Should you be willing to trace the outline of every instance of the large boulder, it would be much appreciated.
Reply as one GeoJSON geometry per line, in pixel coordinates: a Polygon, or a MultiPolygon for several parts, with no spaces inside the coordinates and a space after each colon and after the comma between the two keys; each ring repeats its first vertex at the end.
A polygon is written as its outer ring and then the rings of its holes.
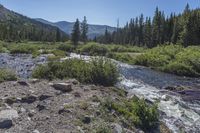
{"type": "Polygon", "coordinates": [[[52,86],[53,87],[57,90],[60,90],[62,92],[71,92],[72,90],[72,85],[68,83],[53,83],[52,86]]]}
{"type": "Polygon", "coordinates": [[[7,129],[11,127],[12,127],[13,124],[12,119],[17,118],[19,117],[18,112],[15,110],[11,109],[9,110],[4,110],[0,111],[0,129],[7,129]]]}

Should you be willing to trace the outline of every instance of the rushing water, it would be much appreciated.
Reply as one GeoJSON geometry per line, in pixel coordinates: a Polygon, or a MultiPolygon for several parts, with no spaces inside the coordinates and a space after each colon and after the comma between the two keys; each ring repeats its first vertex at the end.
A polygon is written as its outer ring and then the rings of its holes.
{"type": "Polygon", "coordinates": [[[131,66],[126,64],[120,63],[118,65],[122,78],[121,82],[117,84],[119,87],[123,87],[129,91],[129,95],[136,95],[139,97],[144,98],[152,102],[158,102],[158,106],[161,113],[161,120],[171,129],[175,132],[179,133],[180,131],[184,131],[190,133],[200,133],[200,106],[199,99],[200,95],[199,90],[194,89],[194,95],[192,92],[189,96],[185,96],[178,93],[169,92],[169,91],[161,89],[162,85],[164,86],[169,85],[181,85],[192,86],[198,87],[200,82],[199,83],[199,79],[193,79],[183,78],[172,75],[161,73],[156,72],[143,67],[131,66]]]}
{"type": "MultiPolygon", "coordinates": [[[[200,133],[200,79],[180,77],[175,75],[167,74],[159,72],[143,67],[139,66],[135,66],[129,65],[113,60],[117,65],[119,69],[121,75],[121,79],[117,86],[128,90],[130,96],[136,95],[141,98],[144,98],[149,101],[154,103],[158,103],[159,110],[161,111],[161,119],[174,133],[178,133],[183,131],[189,133],[200,133]],[[170,86],[176,86],[178,85],[186,86],[194,88],[191,90],[186,90],[182,92],[178,93],[168,91],[163,89],[163,87],[170,86]]],[[[70,58],[81,58],[84,60],[90,60],[89,56],[78,55],[76,54],[71,54],[70,58]]]]}
{"type": "MultiPolygon", "coordinates": [[[[178,133],[182,131],[189,133],[200,133],[200,79],[180,77],[175,75],[167,74],[159,72],[143,67],[139,66],[135,66],[129,65],[113,60],[117,65],[119,69],[121,75],[121,79],[117,86],[125,89],[129,92],[129,96],[135,95],[141,98],[143,98],[153,103],[158,103],[158,106],[161,113],[161,119],[173,132],[178,133]],[[164,87],[169,86],[176,86],[178,85],[187,86],[193,89],[181,91],[177,93],[168,91],[163,89],[164,87]]],[[[14,69],[20,77],[25,78],[30,77],[32,71],[37,64],[41,64],[46,63],[47,59],[47,55],[43,55],[39,57],[34,59],[29,55],[18,55],[12,56],[8,54],[0,54],[0,67],[5,67],[14,69]]],[[[70,58],[81,58],[84,60],[89,60],[92,58],[89,56],[82,56],[73,53],[69,56],[60,60],[64,60],[70,58]]]]}

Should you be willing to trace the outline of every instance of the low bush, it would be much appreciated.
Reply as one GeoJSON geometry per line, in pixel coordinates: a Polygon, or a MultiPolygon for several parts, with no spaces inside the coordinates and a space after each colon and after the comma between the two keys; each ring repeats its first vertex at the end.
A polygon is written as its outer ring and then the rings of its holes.
{"type": "Polygon", "coordinates": [[[97,55],[100,56],[105,56],[108,52],[109,54],[109,49],[104,45],[94,43],[91,43],[84,45],[80,47],[78,51],[80,51],[81,54],[85,54],[85,53],[90,55],[97,56],[97,55]]]}
{"type": "Polygon", "coordinates": [[[53,54],[57,57],[65,57],[66,55],[65,51],[59,50],[53,50],[52,53],[53,54]]]}
{"type": "Polygon", "coordinates": [[[58,49],[64,51],[68,52],[72,52],[76,49],[75,48],[73,45],[67,44],[60,44],[58,47],[58,49]]]}
{"type": "Polygon", "coordinates": [[[16,44],[9,47],[9,49],[10,53],[13,54],[32,54],[34,58],[35,57],[39,55],[39,50],[38,52],[39,48],[39,47],[31,45],[23,44],[16,44]]]}
{"type": "Polygon", "coordinates": [[[110,86],[114,85],[117,81],[118,77],[118,74],[117,69],[115,65],[110,62],[112,61],[101,59],[95,59],[90,62],[85,63],[87,62],[77,59],[70,59],[63,62],[51,62],[46,65],[44,65],[40,66],[33,71],[33,77],[36,78],[49,79],[47,80],[57,79],[74,78],[78,80],[83,83],[90,83],[99,85],[110,86]]]}
{"type": "Polygon", "coordinates": [[[200,75],[200,47],[194,46],[183,48],[182,46],[176,45],[167,45],[169,46],[164,46],[158,47],[148,50],[147,51],[147,52],[135,58],[135,64],[140,65],[151,67],[160,70],[178,75],[184,76],[199,77],[200,75]]]}
{"type": "Polygon", "coordinates": [[[0,69],[0,82],[9,81],[13,81],[17,80],[17,77],[15,73],[9,70],[5,69],[0,69]]]}
{"type": "Polygon", "coordinates": [[[145,53],[137,57],[135,61],[136,64],[139,65],[147,66],[152,67],[161,67],[167,64],[172,60],[174,59],[176,54],[182,50],[182,47],[177,45],[169,45],[167,46],[159,46],[155,48],[149,50],[145,53]]]}
{"type": "Polygon", "coordinates": [[[134,64],[134,59],[130,54],[124,53],[110,53],[106,55],[108,56],[106,57],[110,58],[115,59],[115,60],[130,64],[134,64]]]}
{"type": "Polygon", "coordinates": [[[146,100],[141,100],[136,97],[132,97],[134,98],[127,100],[123,100],[125,101],[117,103],[110,101],[106,101],[103,105],[111,111],[114,110],[119,114],[117,115],[121,115],[131,122],[131,124],[135,125],[137,127],[141,128],[145,131],[150,131],[155,129],[159,124],[159,113],[156,105],[149,105],[144,101],[146,100]]]}
{"type": "Polygon", "coordinates": [[[106,45],[106,47],[108,47],[111,52],[135,52],[140,53],[144,51],[146,49],[142,47],[132,46],[117,45],[112,45],[114,44],[110,45],[106,45]]]}

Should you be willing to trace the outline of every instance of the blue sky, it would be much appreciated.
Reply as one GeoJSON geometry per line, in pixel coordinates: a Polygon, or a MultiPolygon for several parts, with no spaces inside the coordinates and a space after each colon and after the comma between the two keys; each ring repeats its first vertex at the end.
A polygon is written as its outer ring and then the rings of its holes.
{"type": "Polygon", "coordinates": [[[181,13],[187,3],[189,3],[191,8],[195,8],[200,7],[200,0],[0,0],[0,3],[7,7],[7,8],[32,18],[42,18],[54,22],[63,20],[72,22],[77,18],[82,19],[84,15],[87,16],[88,22],[94,24],[105,24],[113,26],[117,26],[117,19],[120,18],[120,25],[122,26],[128,21],[132,18],[139,16],[142,12],[146,16],[153,16],[154,12],[157,5],[160,9],[165,11],[166,15],[172,12],[181,13]]]}

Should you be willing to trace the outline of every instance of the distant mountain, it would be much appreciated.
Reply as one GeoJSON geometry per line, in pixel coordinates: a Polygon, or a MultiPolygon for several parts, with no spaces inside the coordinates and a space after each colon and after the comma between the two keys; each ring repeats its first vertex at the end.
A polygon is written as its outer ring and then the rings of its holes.
{"type": "Polygon", "coordinates": [[[35,19],[32,19],[17,13],[5,8],[4,6],[0,5],[0,40],[15,41],[23,40],[40,41],[62,41],[67,39],[68,37],[68,35],[58,28],[52,25],[51,25],[36,21],[35,19]]]}
{"type": "MultiPolygon", "coordinates": [[[[104,34],[106,29],[106,26],[109,32],[113,32],[117,29],[115,27],[111,27],[106,25],[97,25],[89,24],[88,38],[89,37],[91,39],[95,37],[95,36],[99,36],[104,34]]],[[[38,19],[34,19],[36,20],[43,23],[53,25],[51,26],[55,26],[57,27],[61,30],[68,34],[71,34],[73,28],[74,22],[61,21],[53,23],[54,22],[50,22],[46,20],[40,18],[36,18],[38,19]]]]}

